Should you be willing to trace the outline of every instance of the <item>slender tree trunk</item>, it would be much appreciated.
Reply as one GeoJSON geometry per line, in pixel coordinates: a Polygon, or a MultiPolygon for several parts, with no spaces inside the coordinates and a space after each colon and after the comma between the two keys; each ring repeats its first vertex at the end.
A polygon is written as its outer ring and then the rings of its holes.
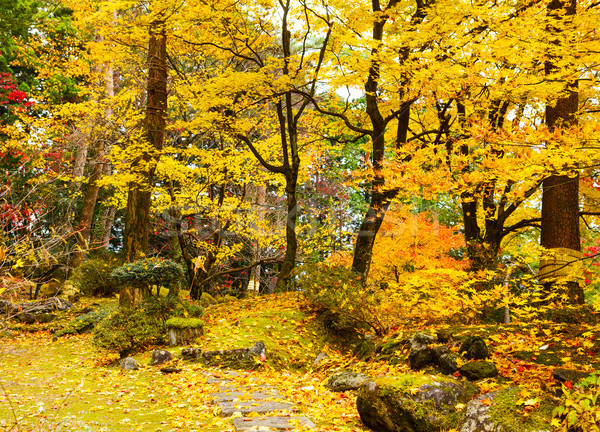
{"type": "Polygon", "coordinates": [[[287,214],[285,231],[286,233],[286,252],[280,267],[280,271],[275,289],[276,292],[282,292],[291,289],[293,284],[292,279],[292,275],[295,264],[297,252],[297,239],[295,230],[297,221],[297,168],[290,173],[286,175],[287,214]]]}
{"type": "MultiPolygon", "coordinates": [[[[564,248],[579,252],[581,250],[579,224],[579,174],[574,169],[572,175],[551,175],[543,181],[541,236],[541,245],[547,249],[564,248]]],[[[558,98],[555,105],[546,105],[546,123],[550,130],[560,127],[567,128],[578,123],[575,115],[578,109],[578,99],[577,82],[567,84],[566,92],[563,97],[558,98]]],[[[563,20],[576,13],[577,0],[552,0],[548,6],[548,15],[554,18],[563,20]],[[557,18],[563,13],[563,17],[557,18]]],[[[583,289],[578,282],[572,280],[567,283],[569,299],[572,304],[584,304],[584,299],[583,289]]],[[[548,76],[558,71],[554,63],[555,59],[551,59],[545,62],[545,71],[548,76]]],[[[550,24],[549,32],[558,38],[560,31],[550,24]]],[[[544,284],[547,290],[551,290],[554,283],[551,281],[544,284]]],[[[558,40],[554,43],[559,44],[558,40]]]]}
{"type": "MultiPolygon", "coordinates": [[[[132,162],[132,169],[138,178],[129,184],[123,250],[125,261],[130,262],[146,255],[148,250],[150,221],[151,194],[156,166],[163,146],[166,121],[167,99],[167,69],[166,46],[166,34],[163,21],[157,20],[151,24],[149,31],[147,102],[145,121],[145,133],[148,144],[148,148],[132,162]]],[[[140,299],[139,295],[130,292],[121,294],[121,305],[132,306],[140,299]]],[[[138,291],[133,288],[124,288],[130,291],[138,291]]]]}

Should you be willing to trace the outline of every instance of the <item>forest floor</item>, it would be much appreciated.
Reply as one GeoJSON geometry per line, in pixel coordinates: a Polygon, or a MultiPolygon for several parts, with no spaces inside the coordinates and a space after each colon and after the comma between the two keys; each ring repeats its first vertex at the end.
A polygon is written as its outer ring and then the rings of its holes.
{"type": "MultiPolygon", "coordinates": [[[[411,372],[405,362],[409,347],[401,347],[393,354],[402,360],[395,365],[370,357],[360,360],[350,353],[341,353],[328,332],[297,294],[287,294],[239,301],[211,307],[205,315],[205,335],[197,344],[202,350],[247,347],[259,339],[267,345],[268,357],[260,370],[234,375],[220,369],[175,360],[173,364],[182,369],[182,373],[162,374],[159,366],[149,366],[152,347],[134,356],[142,367],[136,371],[122,371],[114,362],[115,358],[93,349],[90,334],[62,337],[55,341],[48,329],[53,323],[42,326],[36,331],[20,331],[16,325],[0,339],[0,431],[30,431],[233,431],[232,419],[220,416],[211,394],[218,392],[218,378],[228,378],[234,385],[242,387],[254,382],[277,387],[286,400],[294,404],[304,416],[315,422],[319,431],[367,431],[356,412],[354,392],[335,393],[325,387],[327,377],[338,370],[362,371],[373,377],[411,372]],[[312,365],[319,352],[326,352],[329,356],[317,366],[312,365]]],[[[555,398],[560,385],[553,380],[552,373],[557,366],[582,371],[600,370],[600,328],[582,323],[561,324],[542,321],[507,325],[477,325],[449,327],[457,338],[475,333],[486,338],[500,377],[476,382],[483,392],[509,385],[519,385],[534,393],[543,393],[555,398]]],[[[400,340],[420,331],[435,335],[436,331],[449,325],[424,328],[418,326],[399,330],[388,339],[400,340]]],[[[171,351],[179,358],[181,347],[174,347],[171,351]]]]}

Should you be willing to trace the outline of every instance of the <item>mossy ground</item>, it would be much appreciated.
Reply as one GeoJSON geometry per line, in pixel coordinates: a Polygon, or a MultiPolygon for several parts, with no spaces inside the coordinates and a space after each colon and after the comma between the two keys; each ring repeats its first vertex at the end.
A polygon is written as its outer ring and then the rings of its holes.
{"type": "MultiPolygon", "coordinates": [[[[205,383],[207,376],[225,377],[225,371],[205,367],[198,363],[177,363],[183,373],[163,376],[158,367],[149,367],[151,349],[133,356],[144,366],[139,371],[123,372],[106,355],[93,349],[89,334],[67,336],[54,341],[49,329],[63,329],[76,315],[75,311],[59,315],[63,320],[41,325],[10,325],[13,337],[3,336],[0,342],[0,383],[0,430],[9,430],[17,417],[20,426],[11,430],[118,431],[232,431],[231,419],[216,417],[209,393],[217,391],[217,386],[205,383]]],[[[363,353],[364,361],[340,352],[319,320],[310,310],[300,295],[292,293],[254,298],[209,306],[203,316],[205,335],[197,340],[197,346],[203,350],[250,347],[255,341],[262,340],[267,347],[268,359],[261,370],[233,378],[235,384],[247,386],[259,381],[276,387],[323,431],[366,431],[356,413],[355,396],[352,392],[334,393],[325,388],[326,378],[336,370],[347,369],[365,372],[372,376],[395,376],[411,373],[401,384],[406,388],[418,387],[421,377],[409,370],[405,362],[409,347],[406,341],[416,330],[435,335],[439,327],[406,327],[384,339],[371,339],[372,353],[363,353]],[[384,344],[378,352],[402,360],[396,365],[378,361],[375,351],[384,344]],[[317,353],[326,351],[330,356],[317,368],[312,365],[317,353]]],[[[462,337],[475,334],[486,338],[500,375],[497,379],[488,379],[477,383],[483,392],[517,384],[533,394],[551,394],[558,388],[552,377],[553,365],[588,371],[597,367],[600,350],[600,328],[586,324],[559,324],[546,321],[512,325],[478,325],[449,328],[456,339],[448,344],[452,351],[458,351],[462,337]]],[[[116,300],[83,299],[76,307],[81,310],[87,303],[116,304],[116,300]]],[[[550,414],[534,406],[531,416],[538,410],[545,419],[550,414]]],[[[514,411],[524,410],[516,401],[514,411]]],[[[511,409],[512,400],[505,408],[511,409]]]]}

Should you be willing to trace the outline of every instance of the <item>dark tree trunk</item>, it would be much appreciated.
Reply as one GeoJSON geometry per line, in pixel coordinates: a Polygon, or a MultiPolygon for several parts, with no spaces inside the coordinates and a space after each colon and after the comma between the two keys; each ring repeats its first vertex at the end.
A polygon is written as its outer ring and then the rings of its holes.
{"type": "MultiPolygon", "coordinates": [[[[579,209],[579,173],[574,169],[571,175],[552,175],[543,180],[541,236],[541,246],[547,249],[564,248],[580,252],[579,209]]],[[[548,128],[552,130],[558,127],[568,128],[578,123],[575,115],[578,109],[578,99],[577,82],[566,85],[565,96],[558,98],[555,105],[547,105],[545,114],[548,128]]],[[[552,0],[548,6],[548,15],[556,19],[562,19],[576,13],[576,0],[563,1],[559,0],[552,0]],[[564,17],[558,17],[564,13],[564,17]]],[[[571,280],[567,283],[570,302],[574,304],[584,304],[584,299],[583,289],[579,283],[571,280]]],[[[552,58],[545,63],[545,71],[548,76],[557,72],[552,58]]],[[[560,31],[551,24],[548,29],[551,35],[557,36],[560,31]]],[[[553,282],[545,282],[546,290],[552,290],[553,282]]]]}
{"type": "Polygon", "coordinates": [[[292,275],[296,260],[297,248],[296,226],[297,218],[297,189],[298,165],[290,175],[286,175],[286,187],[287,207],[286,228],[285,226],[286,238],[286,250],[284,258],[281,264],[276,287],[275,290],[278,292],[286,291],[292,288],[292,275]]]}
{"type": "MultiPolygon", "coordinates": [[[[166,34],[163,21],[154,21],[151,25],[149,30],[150,36],[149,40],[148,65],[147,102],[145,121],[145,133],[148,144],[148,148],[132,164],[132,169],[138,178],[129,184],[123,250],[125,261],[130,262],[146,255],[148,248],[150,221],[151,194],[155,170],[158,162],[159,154],[163,147],[166,121],[167,95],[166,34]]],[[[133,293],[121,293],[121,305],[132,306],[131,301],[138,303],[140,296],[133,293]]]]}

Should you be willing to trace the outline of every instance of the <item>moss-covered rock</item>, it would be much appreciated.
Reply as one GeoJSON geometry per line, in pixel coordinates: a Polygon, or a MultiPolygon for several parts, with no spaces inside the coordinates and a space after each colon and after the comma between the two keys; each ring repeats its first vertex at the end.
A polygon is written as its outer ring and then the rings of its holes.
{"type": "Polygon", "coordinates": [[[473,361],[466,363],[459,368],[460,373],[465,377],[471,381],[475,381],[487,378],[491,378],[497,376],[498,372],[496,367],[494,363],[489,361],[473,361]]]}
{"type": "Polygon", "coordinates": [[[460,403],[464,404],[477,393],[477,388],[469,383],[463,383],[448,377],[409,374],[391,378],[380,378],[374,381],[368,381],[359,389],[357,401],[357,409],[364,424],[375,431],[382,432],[396,432],[403,431],[426,432],[440,431],[446,429],[456,428],[460,424],[461,416],[455,405],[460,403]]]}
{"type": "Polygon", "coordinates": [[[485,341],[482,337],[478,336],[470,336],[463,341],[459,350],[459,353],[464,353],[463,355],[468,359],[482,360],[488,358],[490,355],[487,345],[485,341]]]}
{"type": "Polygon", "coordinates": [[[201,295],[200,300],[199,300],[201,305],[206,308],[206,307],[217,304],[217,300],[207,292],[203,292],[201,295]]]}
{"type": "Polygon", "coordinates": [[[460,428],[460,432],[514,431],[527,432],[549,432],[553,429],[550,425],[552,414],[553,404],[547,400],[531,396],[527,398],[521,398],[522,390],[517,387],[510,387],[481,395],[475,398],[467,404],[464,421],[460,428]],[[527,416],[523,415],[523,410],[527,410],[527,416]]]}

